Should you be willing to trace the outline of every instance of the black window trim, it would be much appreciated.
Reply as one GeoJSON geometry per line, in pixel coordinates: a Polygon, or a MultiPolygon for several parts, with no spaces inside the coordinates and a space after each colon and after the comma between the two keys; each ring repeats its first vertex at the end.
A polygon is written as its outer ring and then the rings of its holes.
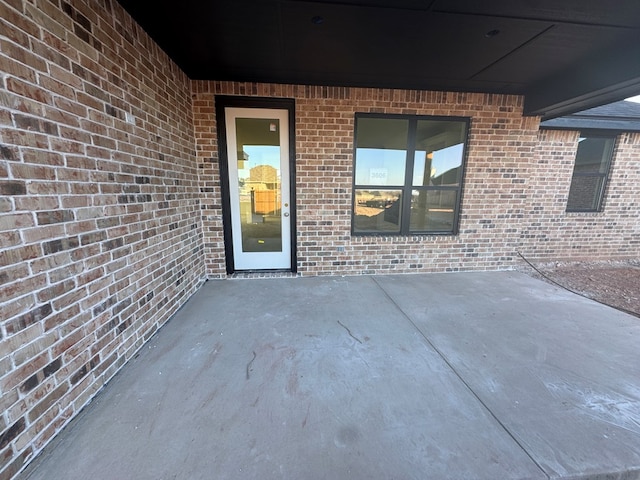
{"type": "Polygon", "coordinates": [[[617,131],[598,130],[588,129],[583,129],[578,131],[578,140],[581,138],[609,138],[613,140],[613,143],[607,169],[604,174],[598,173],[575,173],[575,163],[577,158],[578,146],[576,146],[576,150],[574,155],[572,175],[571,174],[570,190],[575,177],[591,177],[603,179],[603,184],[597,200],[597,208],[593,209],[569,208],[568,203],[568,197],[569,193],[567,193],[567,206],[564,213],[599,213],[603,212],[610,176],[611,169],[613,164],[621,132],[617,131]]]}
{"type": "Polygon", "coordinates": [[[467,158],[471,124],[471,117],[432,115],[402,114],[394,114],[355,112],[352,172],[351,227],[351,235],[358,237],[399,237],[422,236],[455,236],[459,234],[460,212],[463,199],[464,185],[464,180],[466,176],[467,158]],[[400,119],[405,119],[409,121],[404,185],[400,186],[364,185],[359,185],[355,183],[357,140],[357,126],[359,118],[400,119]],[[413,177],[417,124],[421,120],[429,120],[459,122],[465,122],[465,138],[463,144],[462,161],[458,181],[458,186],[413,186],[413,177]],[[401,223],[399,232],[373,231],[369,232],[355,231],[355,200],[356,190],[364,188],[379,190],[401,190],[402,199],[401,210],[401,223]],[[454,207],[453,229],[444,231],[410,231],[410,213],[406,216],[403,212],[410,212],[412,195],[405,192],[415,190],[430,190],[457,191],[456,200],[454,207]]]}

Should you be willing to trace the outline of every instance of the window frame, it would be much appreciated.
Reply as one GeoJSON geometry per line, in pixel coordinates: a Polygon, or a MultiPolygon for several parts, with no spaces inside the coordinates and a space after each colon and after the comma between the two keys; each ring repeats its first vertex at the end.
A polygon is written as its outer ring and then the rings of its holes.
{"type": "Polygon", "coordinates": [[[617,132],[594,130],[585,130],[578,131],[578,140],[573,160],[573,168],[569,188],[567,192],[567,201],[565,209],[565,213],[598,213],[604,210],[604,202],[609,182],[610,174],[619,140],[619,133],[617,132]],[[576,173],[576,163],[579,147],[579,138],[603,138],[613,140],[607,167],[605,173],[595,173],[591,172],[587,173],[576,173]],[[602,187],[598,193],[597,204],[596,208],[569,208],[569,198],[575,177],[595,178],[602,179],[602,187]]]}
{"type": "Polygon", "coordinates": [[[373,236],[384,237],[396,236],[400,237],[421,236],[455,236],[459,234],[460,213],[463,197],[471,123],[471,117],[427,115],[399,114],[371,113],[356,112],[354,122],[354,135],[352,171],[351,228],[351,235],[367,237],[373,236]],[[357,152],[358,146],[358,122],[359,118],[369,118],[394,120],[399,119],[408,121],[408,133],[405,166],[405,176],[403,185],[362,185],[356,183],[357,152]],[[415,160],[417,126],[419,121],[432,121],[464,123],[465,128],[458,182],[457,186],[444,185],[432,186],[413,186],[413,179],[415,160]],[[401,190],[400,223],[400,230],[396,232],[384,231],[355,231],[356,192],[358,189],[379,190],[401,190]],[[456,198],[452,226],[452,230],[430,231],[410,231],[412,190],[433,191],[456,191],[456,198]]]}

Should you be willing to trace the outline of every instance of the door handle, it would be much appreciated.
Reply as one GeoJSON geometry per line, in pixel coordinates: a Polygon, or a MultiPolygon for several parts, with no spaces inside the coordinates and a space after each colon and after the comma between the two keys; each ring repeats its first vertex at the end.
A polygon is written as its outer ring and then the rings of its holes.
{"type": "Polygon", "coordinates": [[[289,213],[287,212],[285,212],[284,215],[284,217],[289,217],[289,213]]]}

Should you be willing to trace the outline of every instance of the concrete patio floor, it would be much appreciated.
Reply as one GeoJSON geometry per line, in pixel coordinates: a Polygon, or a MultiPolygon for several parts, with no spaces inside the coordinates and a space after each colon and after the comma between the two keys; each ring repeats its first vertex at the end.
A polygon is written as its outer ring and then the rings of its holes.
{"type": "Polygon", "coordinates": [[[248,279],[209,281],[21,476],[30,479],[490,479],[640,479],[640,320],[516,272],[387,276],[248,279]]]}

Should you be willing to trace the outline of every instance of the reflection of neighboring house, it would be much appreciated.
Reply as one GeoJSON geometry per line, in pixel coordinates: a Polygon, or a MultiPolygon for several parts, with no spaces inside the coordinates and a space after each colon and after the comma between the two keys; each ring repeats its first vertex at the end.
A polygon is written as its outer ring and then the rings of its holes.
{"type": "Polygon", "coordinates": [[[261,190],[265,189],[272,190],[277,188],[279,183],[277,169],[269,165],[258,165],[258,166],[251,168],[249,178],[245,183],[245,185],[252,185],[254,190],[261,190]]]}
{"type": "Polygon", "coordinates": [[[274,214],[280,211],[280,197],[278,173],[277,169],[269,165],[260,165],[251,168],[249,178],[244,182],[243,189],[244,193],[251,193],[252,212],[258,214],[274,214]]]}
{"type": "Polygon", "coordinates": [[[242,187],[241,194],[247,194],[253,191],[276,190],[279,186],[279,180],[277,174],[277,169],[269,165],[259,165],[250,169],[249,177],[242,182],[242,187]]]}

